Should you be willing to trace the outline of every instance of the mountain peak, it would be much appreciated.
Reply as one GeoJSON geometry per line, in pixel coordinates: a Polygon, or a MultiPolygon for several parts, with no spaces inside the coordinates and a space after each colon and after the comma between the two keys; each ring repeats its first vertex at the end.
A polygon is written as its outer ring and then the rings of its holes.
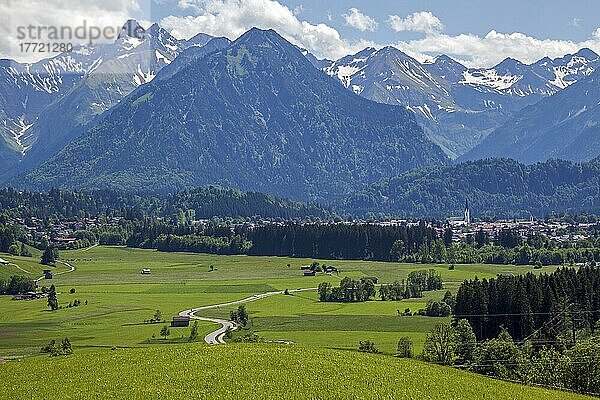
{"type": "Polygon", "coordinates": [[[157,33],[162,29],[157,23],[153,23],[148,29],[146,32],[148,32],[151,34],[157,33]]]}
{"type": "Polygon", "coordinates": [[[585,59],[590,60],[594,60],[599,58],[599,55],[592,50],[588,48],[582,48],[576,53],[574,55],[585,58],[585,59]]]}
{"type": "Polygon", "coordinates": [[[191,38],[186,41],[193,46],[203,46],[205,45],[214,38],[214,37],[208,34],[200,32],[191,38]]]}
{"type": "Polygon", "coordinates": [[[252,47],[278,48],[277,57],[282,58],[289,58],[290,52],[296,53],[304,59],[305,59],[298,47],[293,45],[275,31],[272,29],[264,30],[257,28],[252,28],[246,32],[233,42],[232,46],[241,45],[252,47]]]}
{"type": "Polygon", "coordinates": [[[397,48],[393,46],[386,46],[379,50],[380,55],[381,54],[387,56],[392,56],[403,59],[407,59],[411,61],[416,61],[416,60],[404,52],[397,48]]]}
{"type": "Polygon", "coordinates": [[[141,39],[145,31],[137,21],[133,19],[129,19],[123,26],[119,34],[118,38],[130,37],[134,38],[141,39]]]}
{"type": "Polygon", "coordinates": [[[494,69],[500,69],[509,70],[514,73],[514,70],[519,68],[525,65],[520,61],[516,59],[509,57],[508,57],[494,67],[494,69]]]}
{"type": "Polygon", "coordinates": [[[279,40],[284,40],[275,30],[271,29],[266,29],[266,30],[255,27],[253,27],[239,37],[236,41],[240,41],[263,40],[267,38],[271,39],[275,38],[279,40]]]}
{"type": "Polygon", "coordinates": [[[437,56],[434,61],[433,64],[440,66],[459,66],[463,68],[467,68],[459,62],[448,56],[444,54],[437,56]]]}

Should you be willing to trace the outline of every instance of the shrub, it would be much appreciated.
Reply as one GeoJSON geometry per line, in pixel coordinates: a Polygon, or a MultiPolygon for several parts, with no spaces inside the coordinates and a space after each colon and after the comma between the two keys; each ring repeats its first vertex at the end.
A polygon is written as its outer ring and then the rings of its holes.
{"type": "Polygon", "coordinates": [[[364,341],[360,341],[358,350],[362,352],[377,354],[381,352],[375,347],[375,343],[368,340],[364,341]]]}
{"type": "Polygon", "coordinates": [[[397,356],[403,358],[412,358],[413,356],[413,343],[411,338],[407,336],[403,337],[401,337],[398,342],[398,349],[397,356]]]}

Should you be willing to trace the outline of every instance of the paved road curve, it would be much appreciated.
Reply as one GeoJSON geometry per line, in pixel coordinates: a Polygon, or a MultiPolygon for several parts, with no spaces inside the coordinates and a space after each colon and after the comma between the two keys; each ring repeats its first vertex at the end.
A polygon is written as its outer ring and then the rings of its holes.
{"type": "MultiPolygon", "coordinates": [[[[193,319],[216,323],[221,325],[220,328],[206,335],[205,340],[208,344],[225,344],[224,337],[228,329],[233,330],[237,329],[237,325],[232,321],[222,319],[202,317],[195,315],[196,312],[223,307],[227,307],[237,305],[254,301],[275,295],[284,294],[284,291],[274,291],[261,294],[257,294],[240,300],[231,302],[199,307],[186,310],[180,312],[179,316],[187,316],[193,319]]],[[[317,290],[314,288],[304,288],[302,289],[288,290],[289,293],[317,290]]]]}
{"type": "MultiPolygon", "coordinates": [[[[66,262],[61,261],[57,261],[60,263],[64,265],[69,268],[69,270],[56,273],[53,273],[54,276],[58,275],[62,275],[62,274],[74,272],[76,268],[72,265],[66,262]]],[[[36,279],[35,280],[36,283],[46,278],[45,277],[43,274],[42,276],[36,279]]],[[[21,268],[17,266],[20,270],[21,268]]]]}

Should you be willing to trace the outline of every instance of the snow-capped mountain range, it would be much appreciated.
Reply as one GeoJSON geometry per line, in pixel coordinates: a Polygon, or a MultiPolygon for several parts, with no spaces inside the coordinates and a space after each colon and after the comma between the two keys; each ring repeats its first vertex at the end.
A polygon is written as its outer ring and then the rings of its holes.
{"type": "Polygon", "coordinates": [[[178,40],[156,24],[152,25],[148,30],[143,30],[136,21],[130,20],[125,24],[115,43],[80,46],[69,52],[31,64],[21,64],[11,60],[0,60],[0,143],[0,176],[13,175],[16,168],[22,169],[30,160],[33,165],[56,152],[77,134],[73,131],[109,109],[140,85],[150,82],[163,67],[170,64],[182,51],[190,47],[205,45],[212,37],[202,33],[188,40],[178,40]],[[137,32],[139,37],[132,36],[130,32],[137,32]]]}
{"type": "MultiPolygon", "coordinates": [[[[31,64],[21,64],[11,60],[0,60],[0,182],[35,168],[59,152],[91,126],[96,124],[124,98],[140,87],[154,81],[157,75],[166,81],[190,64],[213,52],[224,49],[232,43],[227,38],[215,38],[201,33],[188,40],[178,40],[156,24],[144,31],[135,20],[126,21],[118,38],[113,43],[83,46],[63,54],[31,64]],[[140,37],[133,37],[130,32],[144,32],[140,37]]],[[[478,146],[477,154],[497,155],[492,151],[482,150],[486,137],[517,118],[523,110],[580,82],[586,81],[600,66],[600,56],[588,49],[583,49],[575,54],[553,59],[547,57],[529,65],[508,58],[492,68],[468,68],[444,54],[423,63],[393,47],[369,48],[335,61],[318,59],[308,51],[296,47],[316,69],[321,70],[355,94],[379,103],[406,107],[413,112],[428,137],[451,158],[459,158],[478,146]]],[[[589,110],[594,99],[590,99],[585,110],[589,110]]],[[[572,92],[588,93],[583,88],[572,92]]],[[[563,154],[549,150],[547,154],[563,154]]]]}
{"type": "Polygon", "coordinates": [[[184,50],[170,65],[163,68],[151,82],[140,86],[98,119],[91,122],[79,136],[46,162],[15,181],[15,185],[37,188],[58,187],[99,188],[119,188],[129,190],[170,190],[214,184],[274,194],[280,193],[295,199],[331,201],[372,182],[410,169],[445,164],[449,161],[440,148],[427,138],[411,112],[401,107],[373,102],[350,93],[336,81],[315,68],[301,51],[274,31],[253,28],[223,48],[198,54],[219,39],[215,38],[203,47],[184,50]]]}
{"type": "Polygon", "coordinates": [[[513,59],[507,59],[492,68],[468,68],[444,54],[423,64],[394,47],[385,47],[381,49],[367,48],[356,54],[344,57],[322,68],[327,74],[338,79],[343,85],[357,94],[375,101],[406,106],[413,111],[432,139],[446,151],[448,155],[455,158],[469,150],[519,110],[557,92],[590,75],[600,64],[600,56],[588,49],[582,49],[578,53],[554,59],[544,58],[529,66],[513,59]]]}

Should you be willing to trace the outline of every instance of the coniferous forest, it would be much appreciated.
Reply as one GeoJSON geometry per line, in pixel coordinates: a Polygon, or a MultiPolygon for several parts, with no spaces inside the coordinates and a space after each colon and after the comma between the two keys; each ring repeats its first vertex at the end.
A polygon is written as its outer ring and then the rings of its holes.
{"type": "Polygon", "coordinates": [[[562,332],[586,329],[593,332],[600,317],[600,268],[586,266],[578,269],[572,268],[561,268],[551,274],[511,276],[500,275],[497,278],[465,281],[460,287],[456,296],[455,314],[457,318],[468,320],[472,326],[478,340],[496,338],[504,328],[515,340],[522,341],[526,339],[543,344],[554,343],[562,332]]]}

